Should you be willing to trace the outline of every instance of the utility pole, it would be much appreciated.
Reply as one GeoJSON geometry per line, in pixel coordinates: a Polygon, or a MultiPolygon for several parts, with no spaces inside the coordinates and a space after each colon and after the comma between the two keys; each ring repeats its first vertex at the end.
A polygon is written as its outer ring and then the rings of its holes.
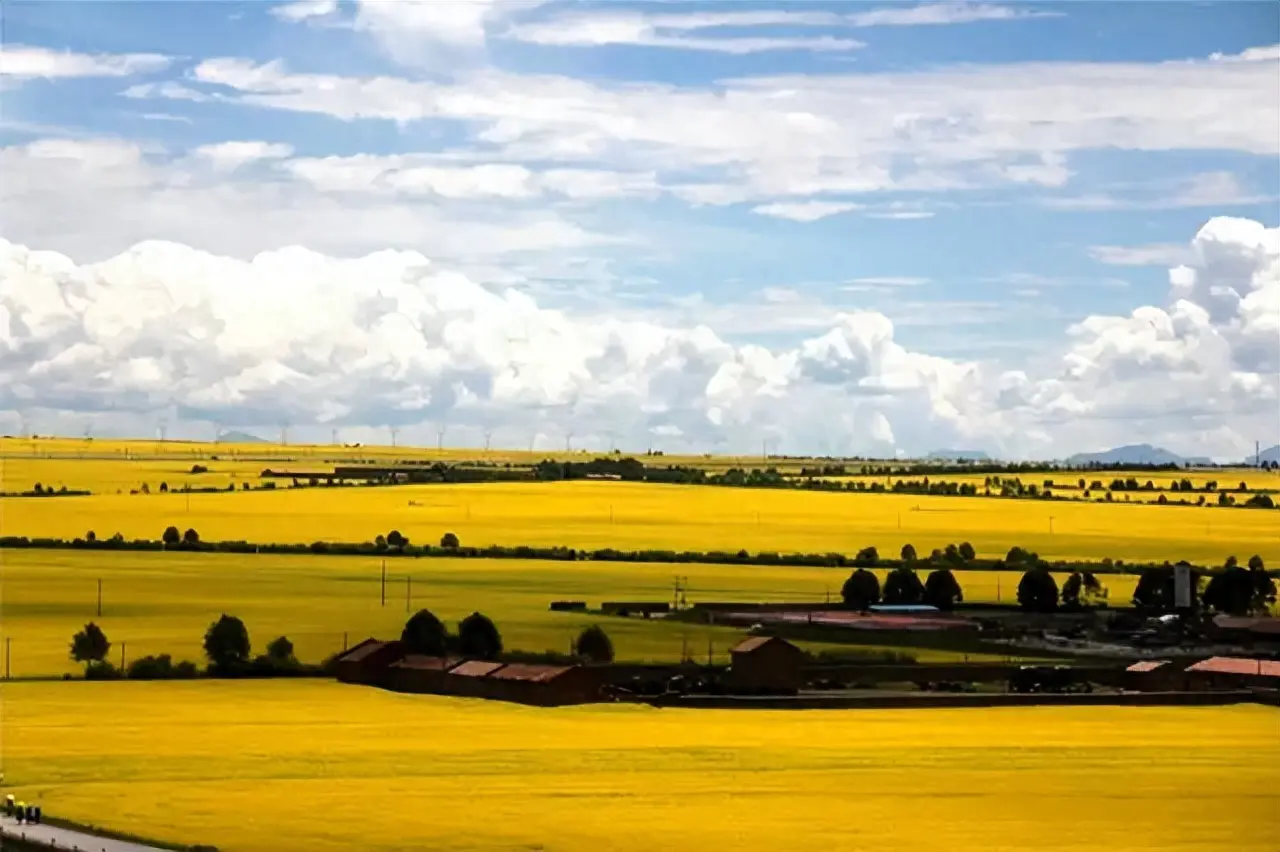
{"type": "Polygon", "coordinates": [[[392,448],[396,448],[397,444],[397,440],[399,429],[396,427],[390,427],[391,445],[392,448]]]}
{"type": "Polygon", "coordinates": [[[572,444],[573,432],[569,432],[566,434],[566,438],[565,447],[566,453],[572,453],[572,444]]]}
{"type": "Polygon", "coordinates": [[[97,581],[97,595],[96,616],[101,619],[102,616],[102,589],[103,585],[101,577],[97,581]]]}
{"type": "Polygon", "coordinates": [[[120,671],[124,672],[126,668],[126,654],[127,642],[123,641],[121,643],[121,656],[120,671]]]}
{"type": "Polygon", "coordinates": [[[442,426],[437,431],[438,442],[437,443],[437,448],[438,452],[442,451],[443,445],[443,439],[445,434],[446,428],[442,426]]]}
{"type": "Polygon", "coordinates": [[[406,613],[410,612],[411,608],[411,598],[412,594],[411,589],[411,576],[406,576],[406,587],[405,610],[406,613]]]}
{"type": "Polygon", "coordinates": [[[338,446],[338,430],[334,427],[331,431],[331,446],[338,446]]]}
{"type": "Polygon", "coordinates": [[[484,434],[485,438],[485,450],[486,454],[490,452],[492,434],[492,430],[485,430],[484,434]]]}
{"type": "Polygon", "coordinates": [[[381,606],[385,607],[386,603],[386,564],[384,558],[381,565],[381,606]]]}

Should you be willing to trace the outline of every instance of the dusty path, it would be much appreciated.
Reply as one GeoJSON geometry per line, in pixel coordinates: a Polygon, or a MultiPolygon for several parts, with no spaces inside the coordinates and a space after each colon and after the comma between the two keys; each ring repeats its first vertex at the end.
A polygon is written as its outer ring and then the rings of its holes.
{"type": "Polygon", "coordinates": [[[43,824],[36,825],[18,824],[16,820],[5,816],[0,816],[0,847],[3,847],[3,838],[22,838],[48,844],[53,848],[86,852],[164,852],[160,848],[137,843],[98,837],[90,834],[43,824]]]}

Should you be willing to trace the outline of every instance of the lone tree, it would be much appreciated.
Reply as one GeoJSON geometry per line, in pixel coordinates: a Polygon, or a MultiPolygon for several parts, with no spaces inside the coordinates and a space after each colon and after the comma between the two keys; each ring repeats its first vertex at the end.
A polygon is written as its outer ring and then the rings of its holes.
{"type": "Polygon", "coordinates": [[[577,656],[593,663],[611,663],[614,658],[614,651],[611,640],[603,629],[596,625],[592,625],[583,629],[575,642],[574,649],[577,656]]]}
{"type": "Polygon", "coordinates": [[[1249,569],[1230,564],[1212,576],[1203,593],[1202,600],[1205,605],[1219,612],[1239,616],[1254,614],[1265,614],[1276,599],[1276,585],[1262,567],[1259,559],[1259,568],[1249,569]]]}
{"type": "Polygon", "coordinates": [[[387,545],[393,548],[402,549],[407,545],[409,540],[397,530],[392,530],[387,534],[386,539],[387,545]]]}
{"type": "Polygon", "coordinates": [[[410,653],[434,656],[442,656],[447,652],[448,638],[447,631],[443,623],[430,610],[422,609],[409,618],[401,634],[401,641],[410,653]]]}
{"type": "Polygon", "coordinates": [[[1036,565],[1024,573],[1017,588],[1017,599],[1023,609],[1033,612],[1052,612],[1056,610],[1059,594],[1058,584],[1046,566],[1036,565]]]}
{"type": "Polygon", "coordinates": [[[1107,590],[1092,572],[1085,572],[1073,571],[1063,584],[1061,590],[1061,599],[1063,606],[1071,609],[1095,606],[1107,598],[1107,590]]]}
{"type": "Polygon", "coordinates": [[[93,622],[88,622],[82,630],[74,635],[70,647],[70,655],[73,660],[90,665],[100,663],[107,657],[111,644],[103,631],[93,622]]]}
{"type": "Polygon", "coordinates": [[[971,543],[966,541],[959,544],[958,552],[961,559],[966,562],[973,562],[976,558],[976,553],[971,543]]]}
{"type": "Polygon", "coordinates": [[[166,547],[170,547],[177,546],[181,541],[181,534],[176,526],[169,526],[163,531],[162,540],[166,547]]]}
{"type": "Polygon", "coordinates": [[[1021,547],[1013,546],[1008,552],[1004,560],[1007,565],[1022,565],[1029,561],[1030,554],[1021,547]]]}
{"type": "Polygon", "coordinates": [[[863,568],[859,568],[853,572],[843,585],[841,593],[843,601],[847,606],[864,611],[880,600],[880,583],[875,574],[863,568]]]}
{"type": "Polygon", "coordinates": [[[447,532],[441,537],[440,545],[442,548],[455,550],[460,547],[460,542],[458,536],[452,532],[447,532]]]}
{"type": "Polygon", "coordinates": [[[487,617],[477,612],[473,612],[459,623],[458,634],[458,646],[462,655],[484,659],[495,659],[502,651],[503,647],[501,637],[494,623],[487,617]]]}
{"type": "Polygon", "coordinates": [[[860,566],[873,567],[879,564],[879,557],[877,549],[873,546],[861,549],[857,552],[854,559],[854,564],[860,566]]]}
{"type": "Polygon", "coordinates": [[[189,528],[182,534],[182,544],[186,546],[193,547],[200,543],[200,538],[198,532],[193,528],[189,528]]]}
{"type": "Polygon", "coordinates": [[[917,552],[913,545],[909,543],[901,547],[900,556],[901,560],[906,563],[911,563],[917,561],[918,557],[917,552]]]}
{"type": "Polygon", "coordinates": [[[205,653],[212,667],[216,672],[227,673],[246,663],[250,656],[250,642],[248,632],[244,624],[239,618],[223,614],[218,620],[210,625],[205,634],[203,645],[205,653]]]}
{"type": "Polygon", "coordinates": [[[916,571],[911,567],[904,565],[890,571],[886,578],[883,590],[883,599],[886,604],[900,605],[917,604],[923,600],[925,588],[916,571]]]}
{"type": "Polygon", "coordinates": [[[929,574],[925,582],[923,602],[936,607],[941,610],[948,611],[953,610],[955,603],[963,600],[962,589],[951,570],[945,567],[936,569],[929,574]]]}
{"type": "Polygon", "coordinates": [[[285,636],[280,636],[273,640],[268,645],[266,651],[267,658],[274,662],[281,663],[291,663],[296,662],[294,647],[293,643],[285,636]]]}

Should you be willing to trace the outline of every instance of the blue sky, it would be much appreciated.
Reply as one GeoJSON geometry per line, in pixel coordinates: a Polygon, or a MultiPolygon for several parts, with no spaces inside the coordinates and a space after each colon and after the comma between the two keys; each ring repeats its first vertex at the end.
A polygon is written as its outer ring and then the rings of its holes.
{"type": "MultiPolygon", "coordinates": [[[[418,251],[496,292],[511,289],[588,324],[607,318],[683,329],[705,324],[732,347],[762,346],[779,358],[833,327],[835,316],[873,313],[889,318],[896,345],[1000,375],[1045,362],[1041,381],[1056,381],[1073,326],[1089,316],[1127,316],[1142,305],[1168,309],[1170,267],[1193,260],[1195,234],[1214,216],[1238,217],[1275,228],[1280,194],[1280,84],[1275,84],[1280,7],[1273,3],[574,3],[550,2],[320,3],[5,3],[8,62],[0,145],[51,168],[42,140],[78,140],[77,167],[123,185],[79,185],[115,214],[82,209],[62,170],[7,202],[6,239],[92,264],[156,238],[246,261],[261,252],[298,244],[331,257],[357,257],[383,249],[418,251]],[[358,162],[369,190],[343,182],[358,162]],[[334,227],[343,210],[361,227],[334,227]],[[332,206],[335,216],[306,216],[319,206],[332,206]],[[228,142],[258,145],[217,154],[228,142]]],[[[961,430],[922,434],[920,441],[981,439],[977,419],[961,430]]],[[[1165,422],[1149,431],[1166,438],[1182,434],[1165,422]]],[[[697,415],[669,426],[688,436],[697,415]]]]}

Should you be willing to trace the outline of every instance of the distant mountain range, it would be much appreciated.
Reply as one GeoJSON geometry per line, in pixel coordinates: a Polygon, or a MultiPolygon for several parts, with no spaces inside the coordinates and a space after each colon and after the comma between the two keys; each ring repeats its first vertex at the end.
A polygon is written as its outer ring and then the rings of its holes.
{"type": "Polygon", "coordinates": [[[1068,464],[1081,466],[1093,464],[1110,465],[1132,464],[1137,465],[1190,465],[1213,464],[1208,457],[1184,457],[1165,449],[1147,444],[1138,444],[1119,447],[1104,451],[1092,453],[1081,453],[1070,456],[1065,460],[1068,464]]]}
{"type": "Polygon", "coordinates": [[[925,457],[929,460],[942,461],[972,461],[979,462],[991,460],[987,453],[977,450],[966,450],[942,449],[930,453],[925,457]]]}
{"type": "Polygon", "coordinates": [[[218,435],[218,442],[232,444],[260,444],[268,442],[257,436],[240,431],[226,431],[218,435]]]}

